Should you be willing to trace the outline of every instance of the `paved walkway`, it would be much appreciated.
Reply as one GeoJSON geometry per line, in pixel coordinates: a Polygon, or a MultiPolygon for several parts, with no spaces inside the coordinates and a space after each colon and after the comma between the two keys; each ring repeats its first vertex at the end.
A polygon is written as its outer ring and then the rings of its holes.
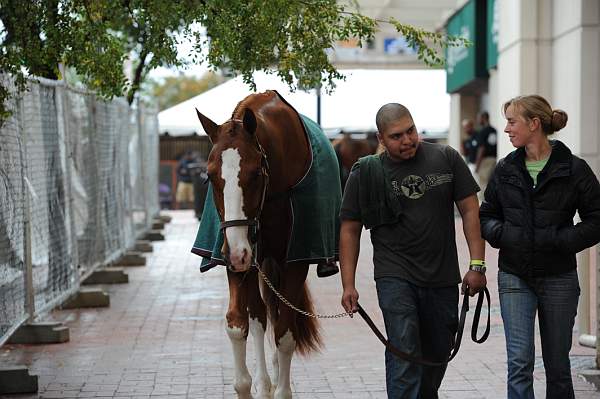
{"type": "MultiPolygon", "coordinates": [[[[225,332],[224,316],[228,300],[226,281],[222,268],[201,275],[198,270],[199,258],[189,252],[198,225],[189,210],[169,213],[174,219],[165,228],[166,241],[155,243],[146,267],[128,268],[130,284],[105,286],[111,297],[111,307],[107,309],[52,312],[51,319],[63,321],[70,327],[71,341],[65,344],[32,346],[6,345],[0,348],[0,364],[27,364],[32,374],[38,374],[40,385],[39,395],[10,396],[21,398],[79,398],[102,397],[125,398],[234,398],[232,359],[229,341],[225,332]]],[[[322,353],[305,358],[295,358],[292,369],[293,389],[296,398],[385,398],[383,348],[360,318],[327,320],[322,323],[325,347],[322,353]]],[[[449,366],[441,391],[442,398],[505,398],[505,349],[497,298],[495,262],[496,252],[490,249],[488,278],[492,299],[493,324],[490,337],[484,345],[473,344],[466,333],[460,354],[449,366]]],[[[358,276],[361,303],[379,325],[383,325],[378,309],[370,262],[371,248],[367,233],[363,237],[358,276]]],[[[317,310],[323,313],[338,313],[341,288],[338,276],[320,280],[313,270],[310,274],[310,284],[317,310]]],[[[577,399],[600,397],[600,393],[576,375],[578,369],[591,368],[594,363],[594,350],[577,346],[576,337],[572,353],[573,373],[577,399]]],[[[542,361],[538,358],[535,371],[535,391],[538,398],[546,396],[542,361]]],[[[457,225],[459,249],[462,266],[467,264],[467,251],[461,227],[457,225]]],[[[248,361],[253,362],[254,357],[250,343],[248,361]]]]}

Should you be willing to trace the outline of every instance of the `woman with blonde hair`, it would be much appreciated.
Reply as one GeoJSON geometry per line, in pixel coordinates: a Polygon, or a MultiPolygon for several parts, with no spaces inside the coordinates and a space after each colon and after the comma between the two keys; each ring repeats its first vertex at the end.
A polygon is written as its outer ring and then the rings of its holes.
{"type": "Polygon", "coordinates": [[[508,367],[507,398],[533,398],[533,373],[535,356],[534,331],[536,311],[538,316],[543,358],[546,375],[546,398],[574,399],[569,357],[572,341],[572,334],[580,291],[576,267],[576,253],[600,242],[600,186],[596,177],[586,162],[573,154],[565,144],[557,140],[549,140],[548,136],[564,127],[568,119],[566,112],[553,108],[539,94],[514,97],[503,105],[503,112],[507,122],[504,131],[516,149],[498,163],[485,192],[480,211],[482,235],[493,247],[499,248],[498,273],[499,294],[506,341],[508,367]],[[582,221],[574,225],[573,219],[577,211],[582,221]]]}

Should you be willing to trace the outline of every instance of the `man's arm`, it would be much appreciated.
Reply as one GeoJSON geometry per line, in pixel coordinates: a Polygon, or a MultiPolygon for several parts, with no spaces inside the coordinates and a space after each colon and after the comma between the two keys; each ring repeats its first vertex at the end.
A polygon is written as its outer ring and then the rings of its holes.
{"type": "Polygon", "coordinates": [[[358,259],[360,248],[360,240],[362,229],[362,222],[351,220],[342,220],[340,234],[340,264],[343,292],[341,303],[345,310],[351,314],[359,310],[357,306],[359,295],[355,287],[355,278],[358,259]]]}
{"type": "MultiPolygon", "coordinates": [[[[475,193],[465,198],[456,202],[458,208],[461,214],[463,225],[463,230],[468,246],[470,254],[470,259],[485,260],[485,243],[481,236],[480,230],[479,211],[479,202],[475,193]]],[[[469,270],[463,279],[462,290],[469,289],[469,295],[472,296],[486,286],[487,282],[485,274],[475,271],[469,270]]]]}

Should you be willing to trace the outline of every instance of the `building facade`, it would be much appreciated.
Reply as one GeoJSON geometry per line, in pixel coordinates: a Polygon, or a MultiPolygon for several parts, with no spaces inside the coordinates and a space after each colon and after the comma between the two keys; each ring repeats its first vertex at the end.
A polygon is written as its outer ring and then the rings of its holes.
{"type": "MultiPolygon", "coordinates": [[[[451,49],[447,54],[447,90],[451,96],[449,144],[459,149],[461,137],[461,121],[467,118],[474,119],[479,111],[489,111],[491,124],[498,129],[498,158],[503,157],[514,149],[503,132],[505,123],[501,110],[502,104],[514,96],[525,94],[539,94],[547,98],[553,107],[565,110],[570,117],[567,126],[553,137],[566,143],[574,153],[586,160],[598,176],[600,176],[600,40],[600,0],[470,0],[459,2],[459,9],[444,22],[448,33],[466,35],[474,45],[466,49],[451,49]]],[[[600,313],[597,247],[578,254],[580,281],[582,290],[578,320],[580,342],[590,344],[600,333],[596,315],[600,313]]]]}

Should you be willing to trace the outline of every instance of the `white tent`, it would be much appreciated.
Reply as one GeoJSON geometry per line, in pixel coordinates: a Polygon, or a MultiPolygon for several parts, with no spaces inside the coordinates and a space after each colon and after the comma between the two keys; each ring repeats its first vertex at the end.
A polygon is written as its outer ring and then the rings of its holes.
{"type": "MultiPolygon", "coordinates": [[[[341,72],[346,76],[346,80],[337,82],[337,88],[330,96],[323,92],[321,98],[321,125],[324,129],[375,130],[375,115],[380,106],[389,102],[398,102],[408,107],[419,130],[436,131],[444,131],[448,129],[450,108],[450,97],[445,91],[445,72],[441,70],[346,70],[341,72]]],[[[168,133],[172,136],[188,135],[194,133],[201,135],[205,134],[197,118],[194,107],[219,125],[229,119],[237,103],[253,92],[243,82],[241,77],[237,77],[193,98],[176,105],[159,113],[159,126],[161,134],[168,133]]],[[[274,88],[299,112],[315,120],[317,113],[317,99],[314,91],[308,93],[301,91],[292,92],[274,75],[269,75],[263,72],[257,72],[254,76],[258,92],[274,88]]]]}

